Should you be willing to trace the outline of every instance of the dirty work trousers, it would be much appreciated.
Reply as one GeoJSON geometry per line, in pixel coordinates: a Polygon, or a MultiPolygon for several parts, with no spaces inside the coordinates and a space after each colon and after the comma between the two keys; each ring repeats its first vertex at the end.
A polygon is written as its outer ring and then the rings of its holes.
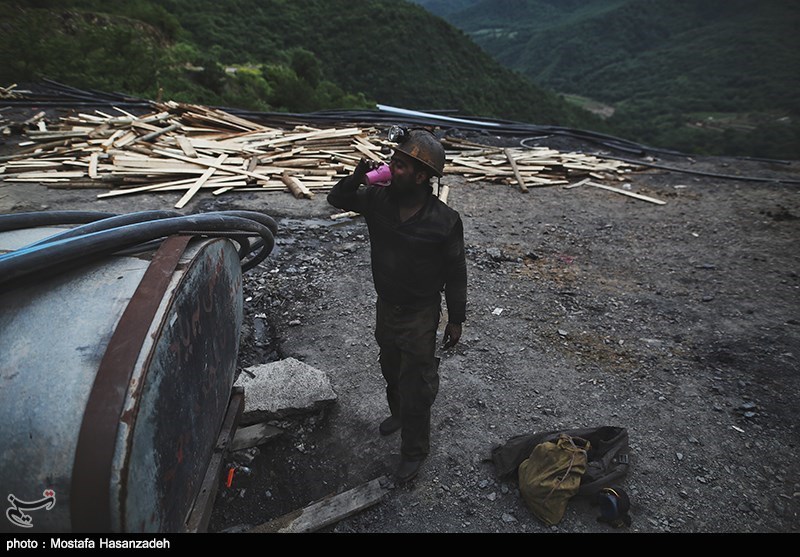
{"type": "Polygon", "coordinates": [[[435,355],[436,339],[442,304],[436,303],[418,307],[398,306],[387,303],[379,298],[377,302],[375,337],[380,349],[379,363],[386,385],[387,402],[392,415],[401,420],[401,456],[413,460],[424,459],[430,451],[430,432],[431,408],[439,390],[439,378],[438,371],[439,359],[435,355]]]}

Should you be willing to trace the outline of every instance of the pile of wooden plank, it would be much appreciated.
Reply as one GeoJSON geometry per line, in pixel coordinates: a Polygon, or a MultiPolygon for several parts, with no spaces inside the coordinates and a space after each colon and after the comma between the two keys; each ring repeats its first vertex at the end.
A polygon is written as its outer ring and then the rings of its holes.
{"type": "Polygon", "coordinates": [[[287,129],[263,126],[219,110],[171,102],[157,106],[157,112],[137,116],[118,109],[119,116],[99,111],[62,118],[55,129],[49,129],[41,119],[38,128],[26,131],[30,141],[21,143],[16,154],[6,157],[0,165],[0,176],[4,181],[40,183],[51,187],[108,189],[99,198],[137,193],[174,191],[183,193],[175,207],[182,208],[199,190],[208,190],[217,195],[230,191],[289,191],[298,197],[312,197],[317,190],[330,188],[337,180],[351,172],[360,158],[365,157],[378,161],[386,158],[376,129],[355,127],[325,129],[302,125],[287,129]]]}
{"type": "Polygon", "coordinates": [[[504,183],[518,186],[522,192],[527,192],[529,187],[564,185],[571,183],[574,179],[591,177],[600,180],[626,180],[626,174],[635,169],[633,165],[618,161],[575,152],[563,152],[546,147],[518,148],[491,147],[448,137],[445,142],[449,152],[445,172],[461,174],[470,182],[478,181],[504,183]]]}
{"type": "MultiPolygon", "coordinates": [[[[312,198],[316,192],[329,190],[341,177],[350,174],[361,158],[387,162],[393,146],[376,127],[321,127],[299,124],[283,128],[266,126],[214,108],[171,102],[153,104],[154,111],[141,115],[134,115],[119,108],[64,116],[55,124],[47,123],[42,113],[26,122],[27,141],[22,142],[15,153],[0,159],[0,179],[6,182],[30,182],[57,188],[101,188],[100,198],[151,192],[176,192],[175,208],[183,208],[201,190],[215,195],[243,191],[287,191],[299,198],[312,198]]],[[[568,184],[573,178],[618,179],[633,168],[627,164],[578,153],[566,153],[544,148],[494,148],[446,137],[447,161],[445,175],[461,174],[469,182],[477,180],[518,185],[522,192],[533,186],[568,184]]],[[[449,187],[442,187],[438,193],[447,195],[449,187]]]]}

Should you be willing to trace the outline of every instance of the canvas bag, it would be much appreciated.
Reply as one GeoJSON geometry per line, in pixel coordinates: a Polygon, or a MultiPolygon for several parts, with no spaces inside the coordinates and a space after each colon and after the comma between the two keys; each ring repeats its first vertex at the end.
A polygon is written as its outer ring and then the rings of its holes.
{"type": "Polygon", "coordinates": [[[499,478],[506,480],[517,477],[519,464],[529,457],[533,448],[540,443],[557,440],[560,433],[587,440],[590,444],[587,468],[582,477],[578,495],[582,497],[593,497],[603,488],[617,483],[627,475],[629,468],[629,437],[626,427],[606,426],[550,431],[518,435],[511,438],[505,443],[492,449],[492,460],[499,478]]]}
{"type": "Polygon", "coordinates": [[[543,442],[535,446],[528,457],[519,465],[518,476],[520,492],[527,506],[535,516],[550,526],[558,524],[563,517],[568,501],[578,493],[582,477],[586,470],[590,443],[584,439],[560,433],[556,440],[543,442]]]}

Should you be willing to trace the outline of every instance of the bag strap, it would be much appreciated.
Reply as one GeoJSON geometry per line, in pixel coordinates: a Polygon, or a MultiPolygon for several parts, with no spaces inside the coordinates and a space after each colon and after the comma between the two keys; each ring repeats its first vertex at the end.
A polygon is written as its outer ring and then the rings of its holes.
{"type": "MultiPolygon", "coordinates": [[[[566,439],[575,450],[571,451],[572,455],[567,469],[565,473],[553,487],[544,499],[545,502],[552,494],[566,479],[569,475],[572,468],[575,462],[577,455],[581,452],[585,454],[587,453],[586,449],[576,445],[573,437],[565,435],[560,435],[558,439],[566,439]]],[[[583,442],[585,448],[587,442],[586,439],[574,438],[583,442]]]]}

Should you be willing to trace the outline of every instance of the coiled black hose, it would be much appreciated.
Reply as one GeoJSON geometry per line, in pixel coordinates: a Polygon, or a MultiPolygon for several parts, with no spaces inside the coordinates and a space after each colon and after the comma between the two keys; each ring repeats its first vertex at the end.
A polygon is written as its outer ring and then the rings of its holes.
{"type": "Polygon", "coordinates": [[[112,254],[148,246],[169,236],[177,234],[217,237],[230,237],[240,245],[239,255],[243,271],[250,270],[266,258],[274,247],[278,224],[266,214],[248,211],[233,211],[177,216],[171,211],[151,211],[121,215],[105,213],[89,213],[57,211],[46,213],[23,213],[0,216],[0,231],[48,225],[82,222],[86,224],[34,243],[0,256],[0,285],[27,278],[58,273],[112,254]],[[258,240],[251,245],[250,237],[258,240]]]}
{"type": "MultiPolygon", "coordinates": [[[[63,239],[80,236],[88,233],[100,231],[136,223],[182,216],[178,211],[153,210],[121,215],[115,215],[72,228],[30,244],[29,247],[63,239]]],[[[225,232],[217,231],[212,235],[228,237],[239,244],[239,258],[244,261],[251,252],[264,245],[263,240],[258,240],[251,246],[249,240],[252,234],[236,232],[225,232]]],[[[258,212],[229,210],[217,212],[217,214],[237,216],[254,220],[268,227],[274,236],[277,232],[277,224],[272,217],[258,212]]],[[[160,239],[131,247],[119,253],[124,254],[135,253],[151,249],[154,243],[160,243],[160,239]]],[[[71,216],[70,212],[57,212],[50,212],[48,219],[41,218],[38,220],[48,220],[47,224],[62,224],[58,215],[71,216]]],[[[249,258],[243,265],[246,270],[255,266],[249,258]]],[[[85,213],[77,213],[75,220],[80,219],[85,213]]],[[[31,217],[35,217],[38,213],[28,213],[31,217]]],[[[268,254],[258,260],[263,260],[268,254]]]]}
{"type": "Polygon", "coordinates": [[[117,216],[113,213],[78,211],[51,211],[49,212],[34,212],[16,213],[4,215],[0,215],[0,232],[27,228],[31,228],[64,224],[80,224],[89,223],[103,219],[117,216]]]}
{"type": "MultiPolygon", "coordinates": [[[[182,216],[181,213],[173,211],[164,211],[157,210],[153,211],[145,211],[120,215],[111,214],[107,217],[91,221],[86,224],[69,229],[38,241],[31,244],[28,247],[39,245],[59,240],[80,236],[86,234],[110,229],[131,224],[172,217],[182,216]]],[[[65,212],[56,211],[48,213],[53,220],[48,224],[68,224],[58,220],[59,216],[65,212]]],[[[36,213],[28,213],[32,216],[36,213]]]]}

